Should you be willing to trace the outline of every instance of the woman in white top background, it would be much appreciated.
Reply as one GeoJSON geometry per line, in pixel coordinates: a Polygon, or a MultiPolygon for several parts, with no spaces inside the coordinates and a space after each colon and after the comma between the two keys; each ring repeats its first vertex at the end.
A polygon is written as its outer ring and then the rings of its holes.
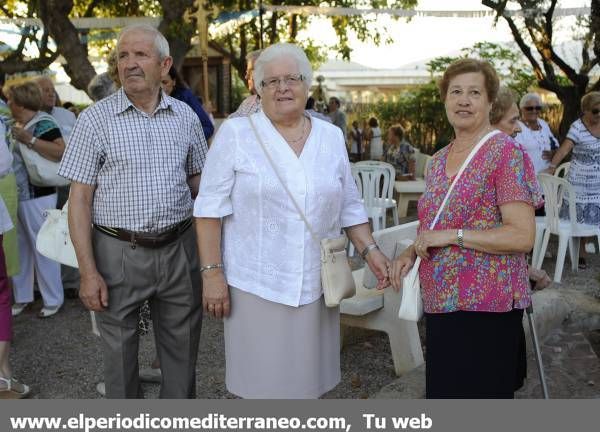
{"type": "Polygon", "coordinates": [[[293,44],[275,44],[265,49],[255,63],[254,80],[261,98],[263,110],[246,118],[233,118],[222,124],[208,153],[194,210],[202,270],[204,308],[211,315],[224,319],[226,366],[226,384],[229,391],[244,398],[316,398],[333,388],[340,381],[339,309],[325,307],[320,279],[320,245],[312,237],[268,161],[251,125],[251,120],[283,180],[319,238],[338,237],[342,227],[358,251],[362,251],[369,266],[378,277],[380,289],[387,285],[387,259],[374,245],[365,211],[352,176],[342,132],[338,127],[305,114],[304,110],[313,74],[305,53],[293,44]]]}
{"type": "Polygon", "coordinates": [[[369,123],[370,129],[368,139],[369,139],[370,155],[370,160],[382,160],[383,156],[383,146],[382,133],[379,127],[377,119],[373,117],[369,118],[369,123]]]}
{"type": "Polygon", "coordinates": [[[542,101],[540,95],[536,93],[528,93],[521,97],[519,105],[521,113],[520,133],[514,138],[523,148],[529,156],[533,164],[536,174],[548,171],[553,152],[558,148],[558,142],[550,129],[548,123],[539,117],[543,107],[542,101]]]}

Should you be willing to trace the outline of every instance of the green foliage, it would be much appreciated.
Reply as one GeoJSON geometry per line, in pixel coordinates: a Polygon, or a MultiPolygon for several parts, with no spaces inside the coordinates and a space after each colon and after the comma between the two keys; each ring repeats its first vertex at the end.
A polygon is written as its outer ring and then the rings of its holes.
{"type": "MultiPolygon", "coordinates": [[[[352,50],[349,44],[348,34],[349,30],[354,31],[360,41],[368,41],[378,44],[389,41],[390,37],[386,29],[382,29],[376,26],[377,20],[376,15],[368,16],[359,15],[357,16],[334,16],[328,17],[336,33],[338,40],[334,49],[340,54],[343,59],[349,59],[352,50]]],[[[231,53],[233,65],[241,74],[245,68],[245,54],[260,48],[260,27],[259,18],[257,17],[242,25],[234,32],[217,38],[216,42],[226,49],[231,53]]],[[[263,40],[264,46],[283,41],[297,42],[296,37],[300,31],[305,30],[310,23],[311,17],[304,15],[292,15],[268,12],[263,15],[263,40]]],[[[293,0],[275,0],[268,3],[275,5],[292,5],[336,7],[383,8],[414,8],[417,4],[417,0],[307,0],[303,1],[293,0]]],[[[216,8],[219,12],[224,11],[232,12],[258,9],[258,0],[209,0],[209,8],[216,8]]],[[[302,43],[312,63],[317,63],[323,60],[322,48],[317,50],[315,42],[310,40],[302,43]]]]}
{"type": "Polygon", "coordinates": [[[462,49],[460,54],[456,57],[438,57],[432,60],[427,64],[429,72],[434,76],[441,75],[452,62],[460,58],[476,58],[487,61],[492,65],[497,72],[503,84],[511,88],[519,95],[526,93],[528,89],[536,84],[536,80],[530,65],[524,62],[522,55],[518,50],[510,49],[498,44],[489,42],[480,42],[471,47],[462,49]]]}
{"type": "Polygon", "coordinates": [[[419,86],[398,95],[398,102],[381,101],[374,104],[361,104],[352,106],[352,112],[349,121],[356,119],[363,120],[373,117],[377,118],[384,133],[393,124],[400,123],[405,129],[408,141],[424,153],[432,154],[439,148],[449,142],[453,134],[452,129],[447,121],[444,106],[440,99],[436,83],[432,81],[427,84],[419,86]]]}

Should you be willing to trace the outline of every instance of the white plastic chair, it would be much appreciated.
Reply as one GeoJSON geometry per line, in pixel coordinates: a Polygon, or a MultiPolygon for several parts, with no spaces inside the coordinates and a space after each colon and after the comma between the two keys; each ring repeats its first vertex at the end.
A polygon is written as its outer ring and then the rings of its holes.
{"type": "Polygon", "coordinates": [[[578,223],[576,216],[575,195],[572,185],[565,179],[546,174],[539,174],[538,179],[544,193],[546,217],[546,226],[540,251],[534,264],[535,268],[540,269],[542,265],[551,233],[559,236],[559,243],[554,276],[554,281],[560,283],[566,255],[567,246],[569,247],[572,271],[578,271],[579,249],[580,238],[596,236],[600,242],[600,227],[592,225],[578,223]],[[558,217],[563,201],[567,203],[569,219],[565,220],[558,217]]]}
{"type": "Polygon", "coordinates": [[[387,210],[391,209],[394,223],[394,226],[399,224],[398,210],[396,201],[393,197],[393,193],[395,174],[395,169],[393,165],[389,163],[381,161],[367,160],[369,161],[360,161],[355,163],[355,166],[363,166],[379,167],[387,169],[390,173],[389,189],[385,198],[375,198],[375,204],[386,208],[386,214],[384,217],[384,229],[385,227],[385,218],[387,215],[387,210]]]}
{"type": "Polygon", "coordinates": [[[362,197],[368,217],[372,219],[374,231],[380,230],[386,227],[386,208],[383,204],[392,199],[391,194],[393,190],[390,186],[391,180],[391,174],[388,168],[373,166],[355,164],[352,168],[352,173],[362,197]]]}
{"type": "MultiPolygon", "coordinates": [[[[539,253],[542,245],[542,241],[546,226],[546,220],[545,216],[536,216],[536,227],[535,240],[533,249],[532,254],[532,265],[536,265],[535,264],[539,258],[539,253]]],[[[566,178],[570,167],[570,162],[565,162],[557,167],[554,173],[554,177],[566,178]]]]}

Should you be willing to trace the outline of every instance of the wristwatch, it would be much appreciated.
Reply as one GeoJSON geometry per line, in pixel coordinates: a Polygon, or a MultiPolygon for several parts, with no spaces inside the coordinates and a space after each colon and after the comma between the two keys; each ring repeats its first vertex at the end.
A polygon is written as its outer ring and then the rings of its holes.
{"type": "Polygon", "coordinates": [[[464,244],[463,229],[458,229],[457,234],[457,241],[458,245],[460,248],[464,248],[464,244]]]}
{"type": "Polygon", "coordinates": [[[29,143],[26,144],[29,149],[33,149],[34,146],[37,140],[38,139],[34,136],[32,136],[32,137],[29,142],[29,143]]]}

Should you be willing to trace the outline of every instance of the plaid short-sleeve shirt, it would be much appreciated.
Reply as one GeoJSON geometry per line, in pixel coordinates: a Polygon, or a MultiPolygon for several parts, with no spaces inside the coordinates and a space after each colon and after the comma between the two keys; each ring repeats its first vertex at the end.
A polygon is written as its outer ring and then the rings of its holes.
{"type": "Polygon", "coordinates": [[[207,146],[198,117],[186,104],[161,93],[160,103],[151,115],[135,108],[122,89],[112,95],[98,102],[82,112],[77,120],[60,166],[59,174],[73,181],[96,186],[93,205],[92,223],[139,232],[163,232],[192,215],[193,202],[186,178],[200,173],[205,161],[207,146]]]}

